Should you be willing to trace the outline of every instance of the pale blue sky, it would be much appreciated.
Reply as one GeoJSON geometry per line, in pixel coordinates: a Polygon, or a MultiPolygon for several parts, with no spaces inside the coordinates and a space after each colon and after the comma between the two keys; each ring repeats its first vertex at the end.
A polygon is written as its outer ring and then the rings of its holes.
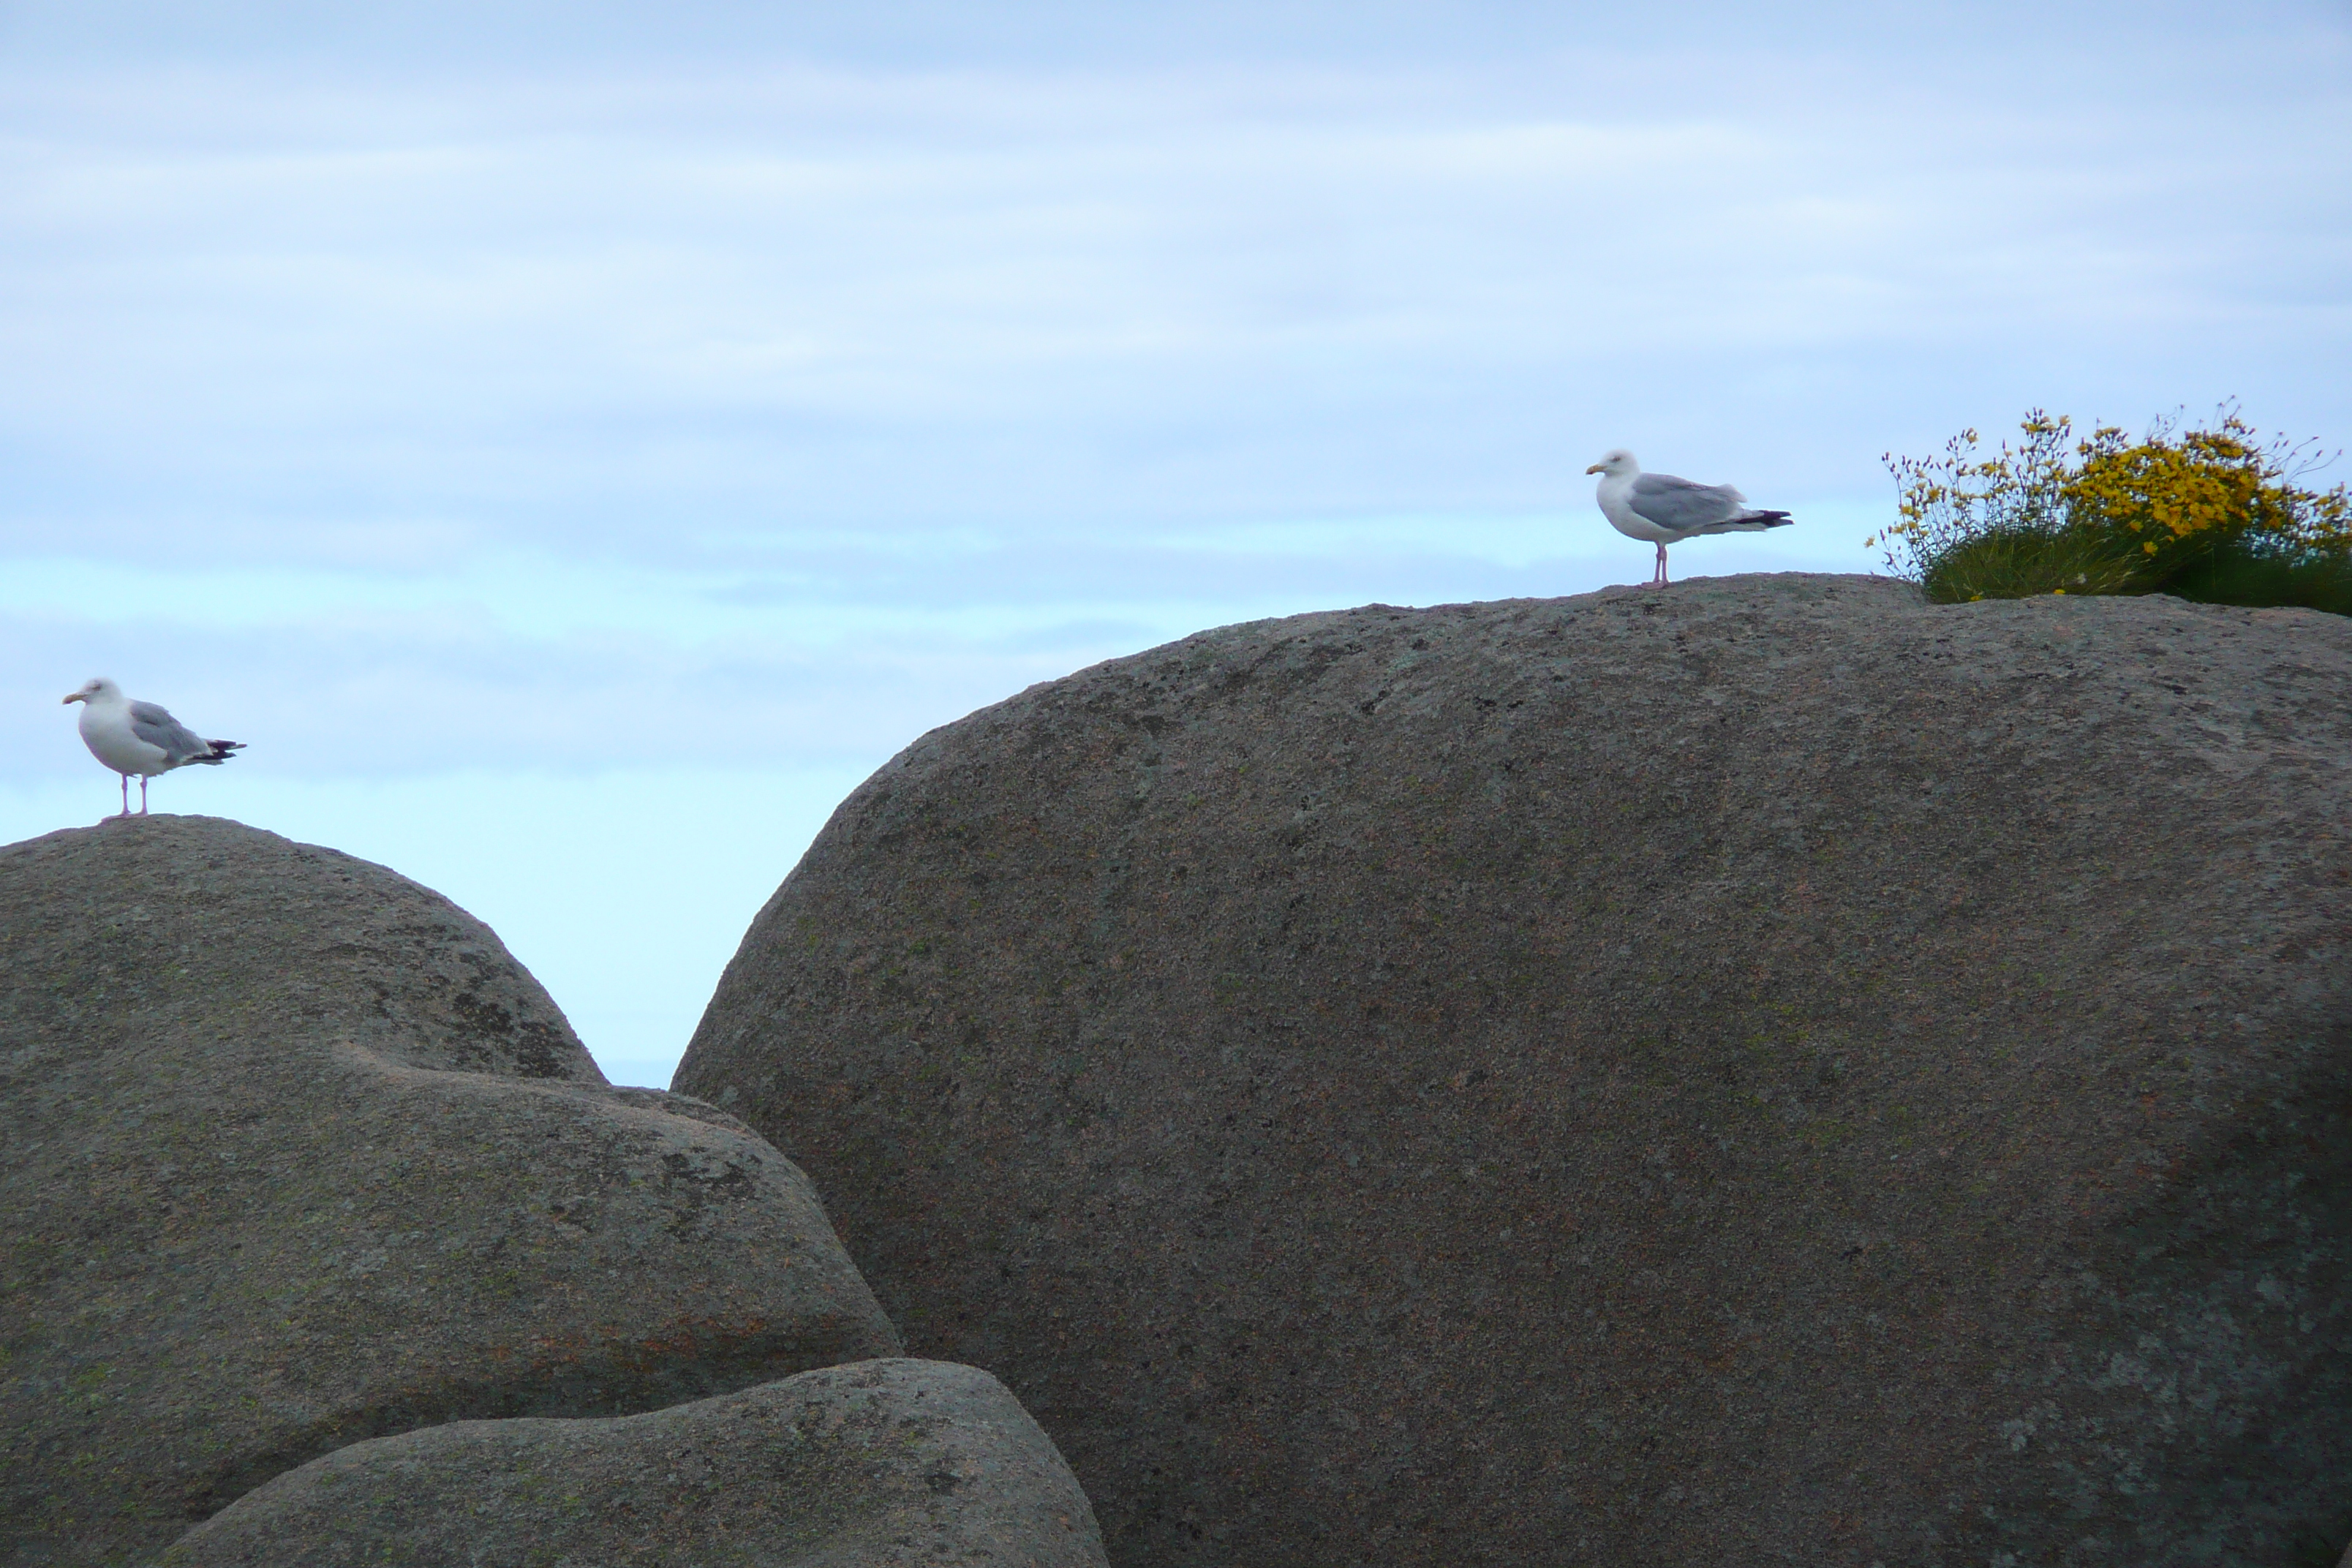
{"type": "Polygon", "coordinates": [[[1571,592],[1647,576],[1647,552],[1601,523],[1582,468],[1608,446],[1797,512],[1798,528],[1677,550],[1677,573],[1870,564],[1861,542],[1892,507],[1882,451],[1927,452],[1960,426],[2004,427],[2031,404],[2131,424],[2235,395],[2261,426],[2344,442],[2352,410],[2352,16],[2343,5],[1596,7],[1517,5],[157,5],[0,2],[0,838],[93,820],[114,798],[57,699],[98,672],[250,749],[226,767],[158,781],[163,808],[216,812],[384,860],[482,913],[545,981],[616,1080],[662,1083],[739,933],[842,792],[922,730],[1071,668],[1229,620],[1344,605],[1571,592]]]}

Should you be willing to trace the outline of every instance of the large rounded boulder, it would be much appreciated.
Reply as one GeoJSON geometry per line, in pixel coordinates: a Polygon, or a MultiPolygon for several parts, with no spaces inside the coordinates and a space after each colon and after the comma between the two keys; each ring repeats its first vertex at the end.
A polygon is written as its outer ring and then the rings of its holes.
{"type": "Polygon", "coordinates": [[[459,1421],[351,1445],[275,1479],[173,1543],[157,1568],[348,1568],[397,1562],[406,1568],[479,1568],[486,1564],[573,1564],[616,1568],[1102,1568],[1102,1549],[1087,1500],[1053,1445],[997,1381],[971,1367],[880,1359],[804,1373],[737,1393],[626,1417],[459,1421]]]}
{"type": "Polygon", "coordinates": [[[608,1087],[554,1005],[480,921],[381,867],[215,818],[156,816],[116,820],[0,848],[0,1563],[137,1563],[272,1478],[354,1442],[446,1423],[499,1417],[609,1417],[657,1409],[900,1350],[900,1339],[845,1255],[805,1175],[738,1120],[685,1097],[608,1087]]]}
{"type": "Polygon", "coordinates": [[[998,1373],[1070,1458],[1120,1564],[2279,1563],[2329,1561],[2352,1531],[2352,1329],[2351,622],[2315,614],[2074,598],[1936,607],[1880,579],[1786,576],[1416,611],[1377,607],[1223,628],[1045,685],[920,739],[850,797],[756,921],[698,1033],[677,1087],[727,1105],[812,1170],[859,1266],[917,1352],[998,1373]]]}

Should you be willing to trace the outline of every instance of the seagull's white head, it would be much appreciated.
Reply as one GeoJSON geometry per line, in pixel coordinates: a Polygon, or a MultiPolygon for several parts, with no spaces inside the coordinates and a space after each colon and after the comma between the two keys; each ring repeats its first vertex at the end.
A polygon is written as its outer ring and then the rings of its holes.
{"type": "Polygon", "coordinates": [[[68,704],[79,701],[87,702],[100,700],[115,700],[121,697],[120,688],[110,679],[101,677],[90,679],[82,688],[62,698],[62,703],[68,704]]]}
{"type": "Polygon", "coordinates": [[[1639,467],[1633,452],[1623,448],[1615,448],[1605,453],[1599,461],[1585,469],[1586,474],[1600,473],[1612,478],[1639,472],[1639,467]]]}

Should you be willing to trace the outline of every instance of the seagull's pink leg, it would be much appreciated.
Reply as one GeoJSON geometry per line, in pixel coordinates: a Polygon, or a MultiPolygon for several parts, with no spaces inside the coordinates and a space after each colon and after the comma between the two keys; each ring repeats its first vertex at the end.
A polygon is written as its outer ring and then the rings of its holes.
{"type": "Polygon", "coordinates": [[[120,815],[126,817],[131,815],[128,804],[128,790],[129,773],[120,774],[121,789],[121,810],[120,815]]]}
{"type": "Polygon", "coordinates": [[[1666,546],[1663,542],[1658,544],[1653,582],[1654,585],[1664,585],[1667,582],[1667,558],[1666,546]]]}
{"type": "Polygon", "coordinates": [[[148,801],[147,795],[149,780],[148,775],[142,773],[141,777],[142,788],[142,803],[140,815],[148,815],[148,801]]]}

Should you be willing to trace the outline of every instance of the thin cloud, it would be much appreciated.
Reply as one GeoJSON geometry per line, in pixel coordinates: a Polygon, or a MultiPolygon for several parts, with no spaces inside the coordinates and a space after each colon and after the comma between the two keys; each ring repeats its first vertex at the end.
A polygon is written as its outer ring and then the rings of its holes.
{"type": "Polygon", "coordinates": [[[21,479],[0,542],[110,552],[229,548],[331,560],[425,518],[446,551],[528,546],[650,555],[688,525],[919,530],[977,517],[1005,525],[1564,503],[1584,447],[1623,439],[1702,450],[1753,484],[1852,493],[1877,482],[1875,454],[2039,400],[2093,396],[2109,417],[2240,391],[2280,424],[2341,428],[2350,409],[2314,350],[2346,337],[2347,94],[2288,60],[2285,78],[2150,97],[2081,54],[2011,65],[1988,37],[1972,95],[1950,65],[1894,90],[1885,55],[1693,54],[1657,95],[1654,55],[1557,52],[1538,66],[1435,64],[887,68],[802,63],[383,77],[196,65],[46,71],[7,110],[12,235],[0,273],[0,320],[22,370],[0,402],[21,479]],[[2232,199],[2179,214],[2226,168],[2232,199]],[[2053,102],[2042,79],[2071,65],[2076,90],[2053,102]],[[1770,395],[1794,376],[1810,389],[1803,407],[1770,395]]]}

